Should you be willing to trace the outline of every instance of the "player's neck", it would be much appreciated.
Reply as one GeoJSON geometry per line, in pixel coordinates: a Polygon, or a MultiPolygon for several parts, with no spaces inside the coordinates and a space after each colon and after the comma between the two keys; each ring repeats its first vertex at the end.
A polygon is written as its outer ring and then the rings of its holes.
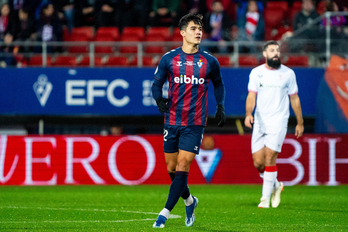
{"type": "Polygon", "coordinates": [[[197,53],[199,49],[199,45],[197,44],[186,44],[184,43],[182,47],[183,52],[187,54],[192,54],[197,53]]]}

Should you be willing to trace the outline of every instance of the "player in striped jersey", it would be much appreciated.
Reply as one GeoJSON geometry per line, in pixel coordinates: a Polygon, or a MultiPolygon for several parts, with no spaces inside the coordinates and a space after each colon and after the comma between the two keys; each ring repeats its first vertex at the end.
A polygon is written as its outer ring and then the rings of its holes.
{"type": "Polygon", "coordinates": [[[164,114],[164,150],[167,169],[172,181],[170,188],[169,195],[165,207],[160,213],[153,227],[158,228],[163,228],[167,218],[181,196],[184,200],[186,207],[186,217],[185,222],[186,226],[192,226],[195,220],[194,211],[198,203],[198,199],[190,194],[187,184],[190,165],[199,151],[204,129],[207,123],[208,111],[208,100],[207,96],[209,81],[211,80],[214,86],[214,93],[217,104],[216,116],[219,120],[218,126],[223,126],[225,122],[224,102],[225,96],[225,90],[224,85],[220,71],[220,66],[216,58],[206,52],[202,51],[199,47],[202,37],[202,16],[198,14],[186,14],[179,22],[180,33],[183,38],[183,45],[163,55],[155,72],[152,93],[160,112],[164,114]],[[162,89],[163,85],[167,80],[169,84],[168,99],[162,97],[162,89]]]}

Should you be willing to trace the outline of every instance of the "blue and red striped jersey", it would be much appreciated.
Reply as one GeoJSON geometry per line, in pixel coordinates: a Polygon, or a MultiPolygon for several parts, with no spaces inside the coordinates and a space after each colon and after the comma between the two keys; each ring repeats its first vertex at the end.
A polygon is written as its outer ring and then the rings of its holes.
{"type": "Polygon", "coordinates": [[[208,114],[208,97],[207,97],[209,81],[211,80],[214,86],[215,97],[217,101],[217,105],[224,105],[225,93],[224,85],[220,71],[220,66],[216,58],[208,53],[199,49],[198,53],[190,54],[184,53],[181,47],[180,47],[163,55],[156,70],[154,75],[153,96],[155,100],[162,96],[162,89],[163,85],[167,80],[169,84],[168,96],[169,100],[168,104],[169,110],[164,116],[164,123],[167,125],[186,126],[197,125],[206,126],[208,114]],[[156,86],[161,88],[154,88],[156,86]]]}

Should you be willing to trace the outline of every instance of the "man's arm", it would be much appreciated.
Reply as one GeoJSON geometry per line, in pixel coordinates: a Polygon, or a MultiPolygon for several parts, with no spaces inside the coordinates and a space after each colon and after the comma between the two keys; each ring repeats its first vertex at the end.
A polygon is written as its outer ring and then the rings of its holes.
{"type": "Polygon", "coordinates": [[[244,122],[246,127],[252,128],[252,124],[254,123],[254,119],[253,118],[252,113],[255,107],[256,97],[257,93],[255,92],[249,91],[246,102],[246,115],[245,122],[244,122]]]}
{"type": "Polygon", "coordinates": [[[300,100],[298,96],[298,94],[292,94],[294,95],[290,95],[290,102],[293,110],[295,114],[297,120],[297,124],[295,130],[295,136],[298,138],[302,136],[304,129],[302,113],[301,107],[300,100]]]}

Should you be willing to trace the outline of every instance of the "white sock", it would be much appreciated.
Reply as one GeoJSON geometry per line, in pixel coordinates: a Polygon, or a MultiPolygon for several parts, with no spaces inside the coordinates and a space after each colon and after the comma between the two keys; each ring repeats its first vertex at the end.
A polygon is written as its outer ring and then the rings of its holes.
{"type": "Polygon", "coordinates": [[[190,195],[187,199],[184,199],[184,202],[186,206],[188,206],[192,204],[193,202],[193,198],[191,194],[190,195]]]}
{"type": "Polygon", "coordinates": [[[161,215],[167,218],[168,219],[170,212],[168,209],[165,208],[158,214],[161,215]]]}
{"type": "Polygon", "coordinates": [[[274,183],[276,179],[277,175],[276,166],[267,166],[265,169],[263,181],[262,196],[264,198],[270,199],[271,194],[274,186],[274,183]]]}
{"type": "MultiPolygon", "coordinates": [[[[275,178],[274,188],[279,188],[280,184],[280,182],[276,179],[275,178]]],[[[276,173],[276,175],[277,175],[277,174],[276,173]]]]}

